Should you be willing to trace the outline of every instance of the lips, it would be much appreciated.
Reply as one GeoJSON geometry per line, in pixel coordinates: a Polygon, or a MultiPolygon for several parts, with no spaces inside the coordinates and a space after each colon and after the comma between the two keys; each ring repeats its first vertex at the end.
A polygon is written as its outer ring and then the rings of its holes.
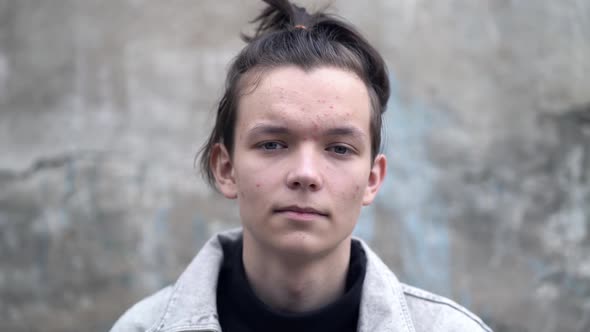
{"type": "Polygon", "coordinates": [[[311,207],[305,207],[293,205],[292,206],[288,206],[275,209],[275,213],[280,213],[287,214],[291,216],[310,217],[315,217],[319,216],[324,217],[329,215],[326,213],[311,207]]]}

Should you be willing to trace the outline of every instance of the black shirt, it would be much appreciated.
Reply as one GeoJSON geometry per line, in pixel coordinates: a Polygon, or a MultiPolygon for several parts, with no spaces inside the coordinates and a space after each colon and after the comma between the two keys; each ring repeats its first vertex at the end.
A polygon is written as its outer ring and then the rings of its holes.
{"type": "Polygon", "coordinates": [[[360,243],[352,241],[350,263],[346,283],[346,290],[344,295],[334,302],[316,310],[302,313],[292,313],[275,310],[261,301],[255,294],[247,280],[242,259],[242,239],[237,242],[222,242],[224,254],[224,259],[219,276],[217,291],[217,304],[220,323],[224,332],[252,332],[277,331],[284,332],[343,331],[356,331],[363,283],[366,269],[367,259],[360,243]]]}

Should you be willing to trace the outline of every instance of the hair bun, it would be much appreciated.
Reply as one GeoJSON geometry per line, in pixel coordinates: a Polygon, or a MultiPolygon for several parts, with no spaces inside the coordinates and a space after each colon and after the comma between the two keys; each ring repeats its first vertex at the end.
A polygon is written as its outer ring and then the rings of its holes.
{"type": "Polygon", "coordinates": [[[246,41],[249,42],[258,36],[277,31],[289,29],[296,27],[303,27],[307,28],[311,27],[312,16],[302,7],[293,4],[287,0],[262,0],[269,5],[263,10],[261,14],[249,23],[259,23],[256,27],[255,33],[253,36],[249,36],[242,34],[242,38],[246,41]]]}

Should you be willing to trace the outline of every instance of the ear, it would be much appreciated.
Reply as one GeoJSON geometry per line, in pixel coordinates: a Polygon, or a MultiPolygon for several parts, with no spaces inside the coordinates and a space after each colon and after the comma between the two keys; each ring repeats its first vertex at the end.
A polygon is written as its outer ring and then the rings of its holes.
{"type": "Polygon", "coordinates": [[[225,145],[221,143],[218,143],[213,146],[211,153],[210,166],[213,172],[216,181],[216,185],[218,189],[226,198],[233,199],[237,198],[237,189],[233,166],[230,155],[225,145]]]}
{"type": "Polygon", "coordinates": [[[386,174],[387,165],[387,161],[385,155],[379,154],[375,159],[369,175],[369,179],[364,195],[362,205],[366,206],[371,204],[379,190],[379,189],[383,182],[386,174]]]}

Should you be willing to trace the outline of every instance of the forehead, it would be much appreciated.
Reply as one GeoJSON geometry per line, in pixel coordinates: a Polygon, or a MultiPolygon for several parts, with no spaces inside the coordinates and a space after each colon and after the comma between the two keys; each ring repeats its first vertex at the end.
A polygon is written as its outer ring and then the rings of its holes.
{"type": "Polygon", "coordinates": [[[270,122],[285,126],[307,129],[345,124],[356,126],[360,130],[368,133],[369,127],[371,106],[367,88],[364,82],[354,73],[342,69],[330,67],[319,67],[307,71],[295,66],[287,66],[249,74],[245,79],[238,105],[237,129],[247,129],[260,124],[260,122],[270,122]]]}

